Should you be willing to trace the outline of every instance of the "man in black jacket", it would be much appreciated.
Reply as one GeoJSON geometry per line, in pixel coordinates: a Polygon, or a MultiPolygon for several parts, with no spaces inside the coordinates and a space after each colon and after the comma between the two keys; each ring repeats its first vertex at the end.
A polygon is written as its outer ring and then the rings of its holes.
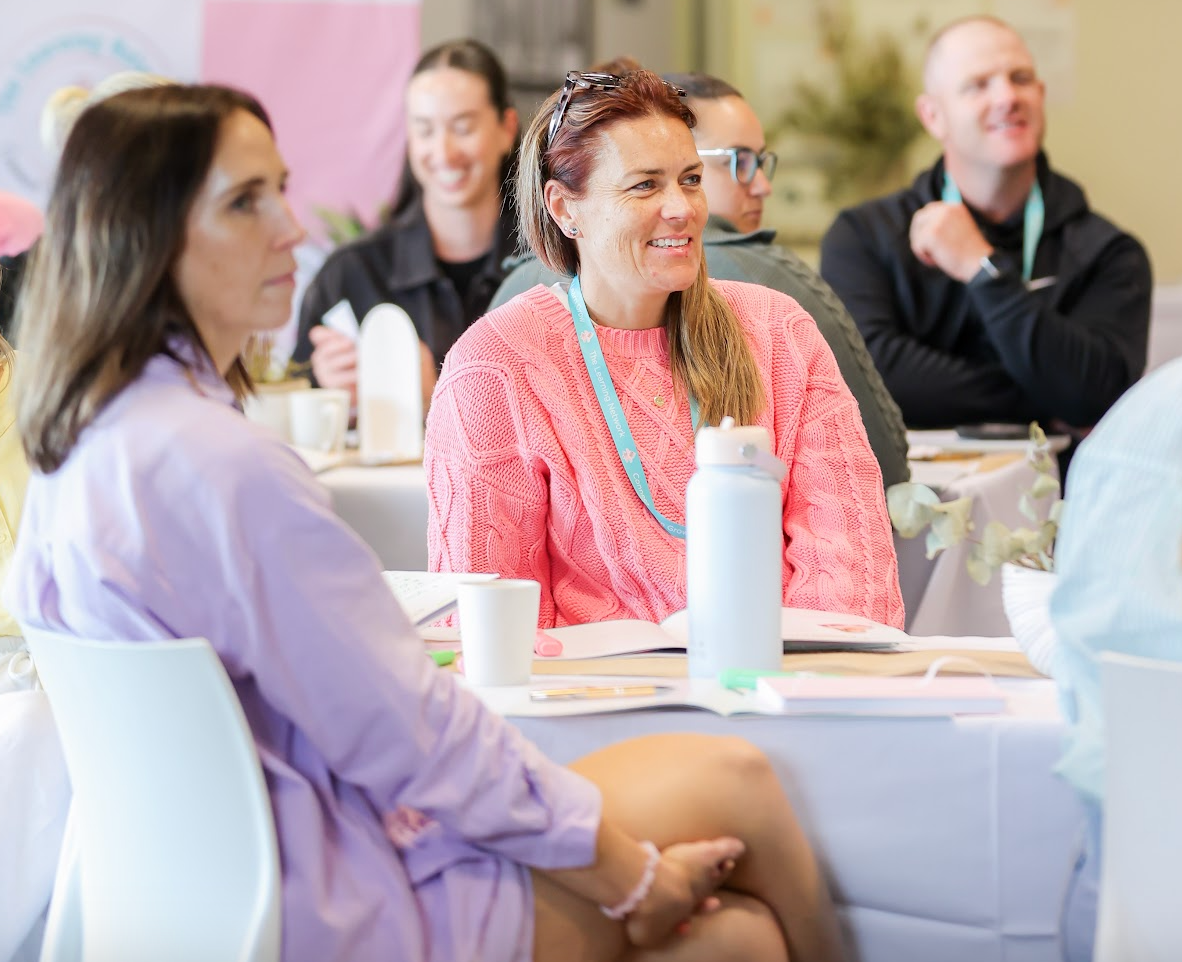
{"type": "Polygon", "coordinates": [[[1152,280],[1148,258],[1139,242],[1090,210],[1082,189],[1050,168],[1041,149],[1044,127],[1044,87],[1024,42],[1008,24],[990,17],[971,17],[946,26],[930,43],[917,110],[926,129],[943,146],[943,157],[907,189],[842,212],[822,241],[821,274],[847,305],[909,427],[943,427],[989,421],[1023,422],[1038,418],[1048,429],[1084,434],[1141,374],[1145,364],[1152,280]]]}

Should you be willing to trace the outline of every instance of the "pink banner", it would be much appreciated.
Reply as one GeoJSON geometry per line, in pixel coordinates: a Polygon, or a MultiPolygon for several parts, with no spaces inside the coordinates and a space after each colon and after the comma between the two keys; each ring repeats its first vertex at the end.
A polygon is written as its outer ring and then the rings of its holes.
{"type": "Polygon", "coordinates": [[[367,223],[373,223],[378,207],[392,198],[404,157],[403,95],[407,80],[419,53],[420,11],[418,3],[328,0],[285,2],[270,0],[210,0],[205,4],[201,68],[202,80],[235,85],[257,96],[270,114],[281,150],[291,171],[290,193],[297,213],[315,236],[323,232],[314,207],[357,211],[367,223]]]}

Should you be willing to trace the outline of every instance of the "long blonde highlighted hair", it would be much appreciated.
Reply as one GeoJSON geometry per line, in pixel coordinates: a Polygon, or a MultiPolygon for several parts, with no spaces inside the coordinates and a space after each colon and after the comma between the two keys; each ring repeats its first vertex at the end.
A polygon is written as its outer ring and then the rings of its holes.
{"type": "MultiPolygon", "coordinates": [[[[583,196],[598,156],[598,141],[615,123],[651,116],[669,116],[683,121],[690,129],[697,123],[694,113],[657,74],[642,69],[625,74],[617,88],[574,90],[563,119],[551,142],[547,143],[550,121],[562,91],[554,92],[539,109],[524,136],[519,159],[517,201],[521,235],[538,259],[552,271],[572,277],[579,271],[578,248],[551,216],[545,201],[545,185],[550,180],[558,181],[575,197],[583,196]]],[[[752,424],[765,408],[766,398],[758,367],[739,320],[725,300],[710,285],[704,256],[692,286],[669,296],[664,314],[674,381],[698,401],[704,423],[716,424],[727,414],[741,424],[752,424]]]]}

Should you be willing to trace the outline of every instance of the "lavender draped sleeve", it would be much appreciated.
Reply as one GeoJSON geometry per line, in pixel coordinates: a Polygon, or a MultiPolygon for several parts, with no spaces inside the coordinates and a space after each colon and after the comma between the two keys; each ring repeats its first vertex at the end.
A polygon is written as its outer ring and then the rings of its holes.
{"type": "Polygon", "coordinates": [[[142,377],[109,404],[56,473],[33,476],[5,600],[21,622],[105,640],[205,636],[220,654],[242,703],[263,763],[279,833],[284,891],[284,959],[417,960],[470,957],[528,959],[532,940],[532,896],[527,867],[567,867],[591,863],[602,802],[595,786],[553,763],[434,664],[383,581],[375,555],[333,514],[327,494],[292,451],[239,414],[223,381],[207,373],[194,377],[169,358],[157,357],[142,377]]]}

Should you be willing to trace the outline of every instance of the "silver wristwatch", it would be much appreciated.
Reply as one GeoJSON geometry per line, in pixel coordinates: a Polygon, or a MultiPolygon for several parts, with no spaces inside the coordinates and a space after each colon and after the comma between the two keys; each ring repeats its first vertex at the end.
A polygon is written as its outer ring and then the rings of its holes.
{"type": "Polygon", "coordinates": [[[1002,275],[1002,271],[995,265],[991,259],[991,255],[987,254],[981,257],[979,262],[981,270],[992,280],[998,280],[1002,275]]]}

